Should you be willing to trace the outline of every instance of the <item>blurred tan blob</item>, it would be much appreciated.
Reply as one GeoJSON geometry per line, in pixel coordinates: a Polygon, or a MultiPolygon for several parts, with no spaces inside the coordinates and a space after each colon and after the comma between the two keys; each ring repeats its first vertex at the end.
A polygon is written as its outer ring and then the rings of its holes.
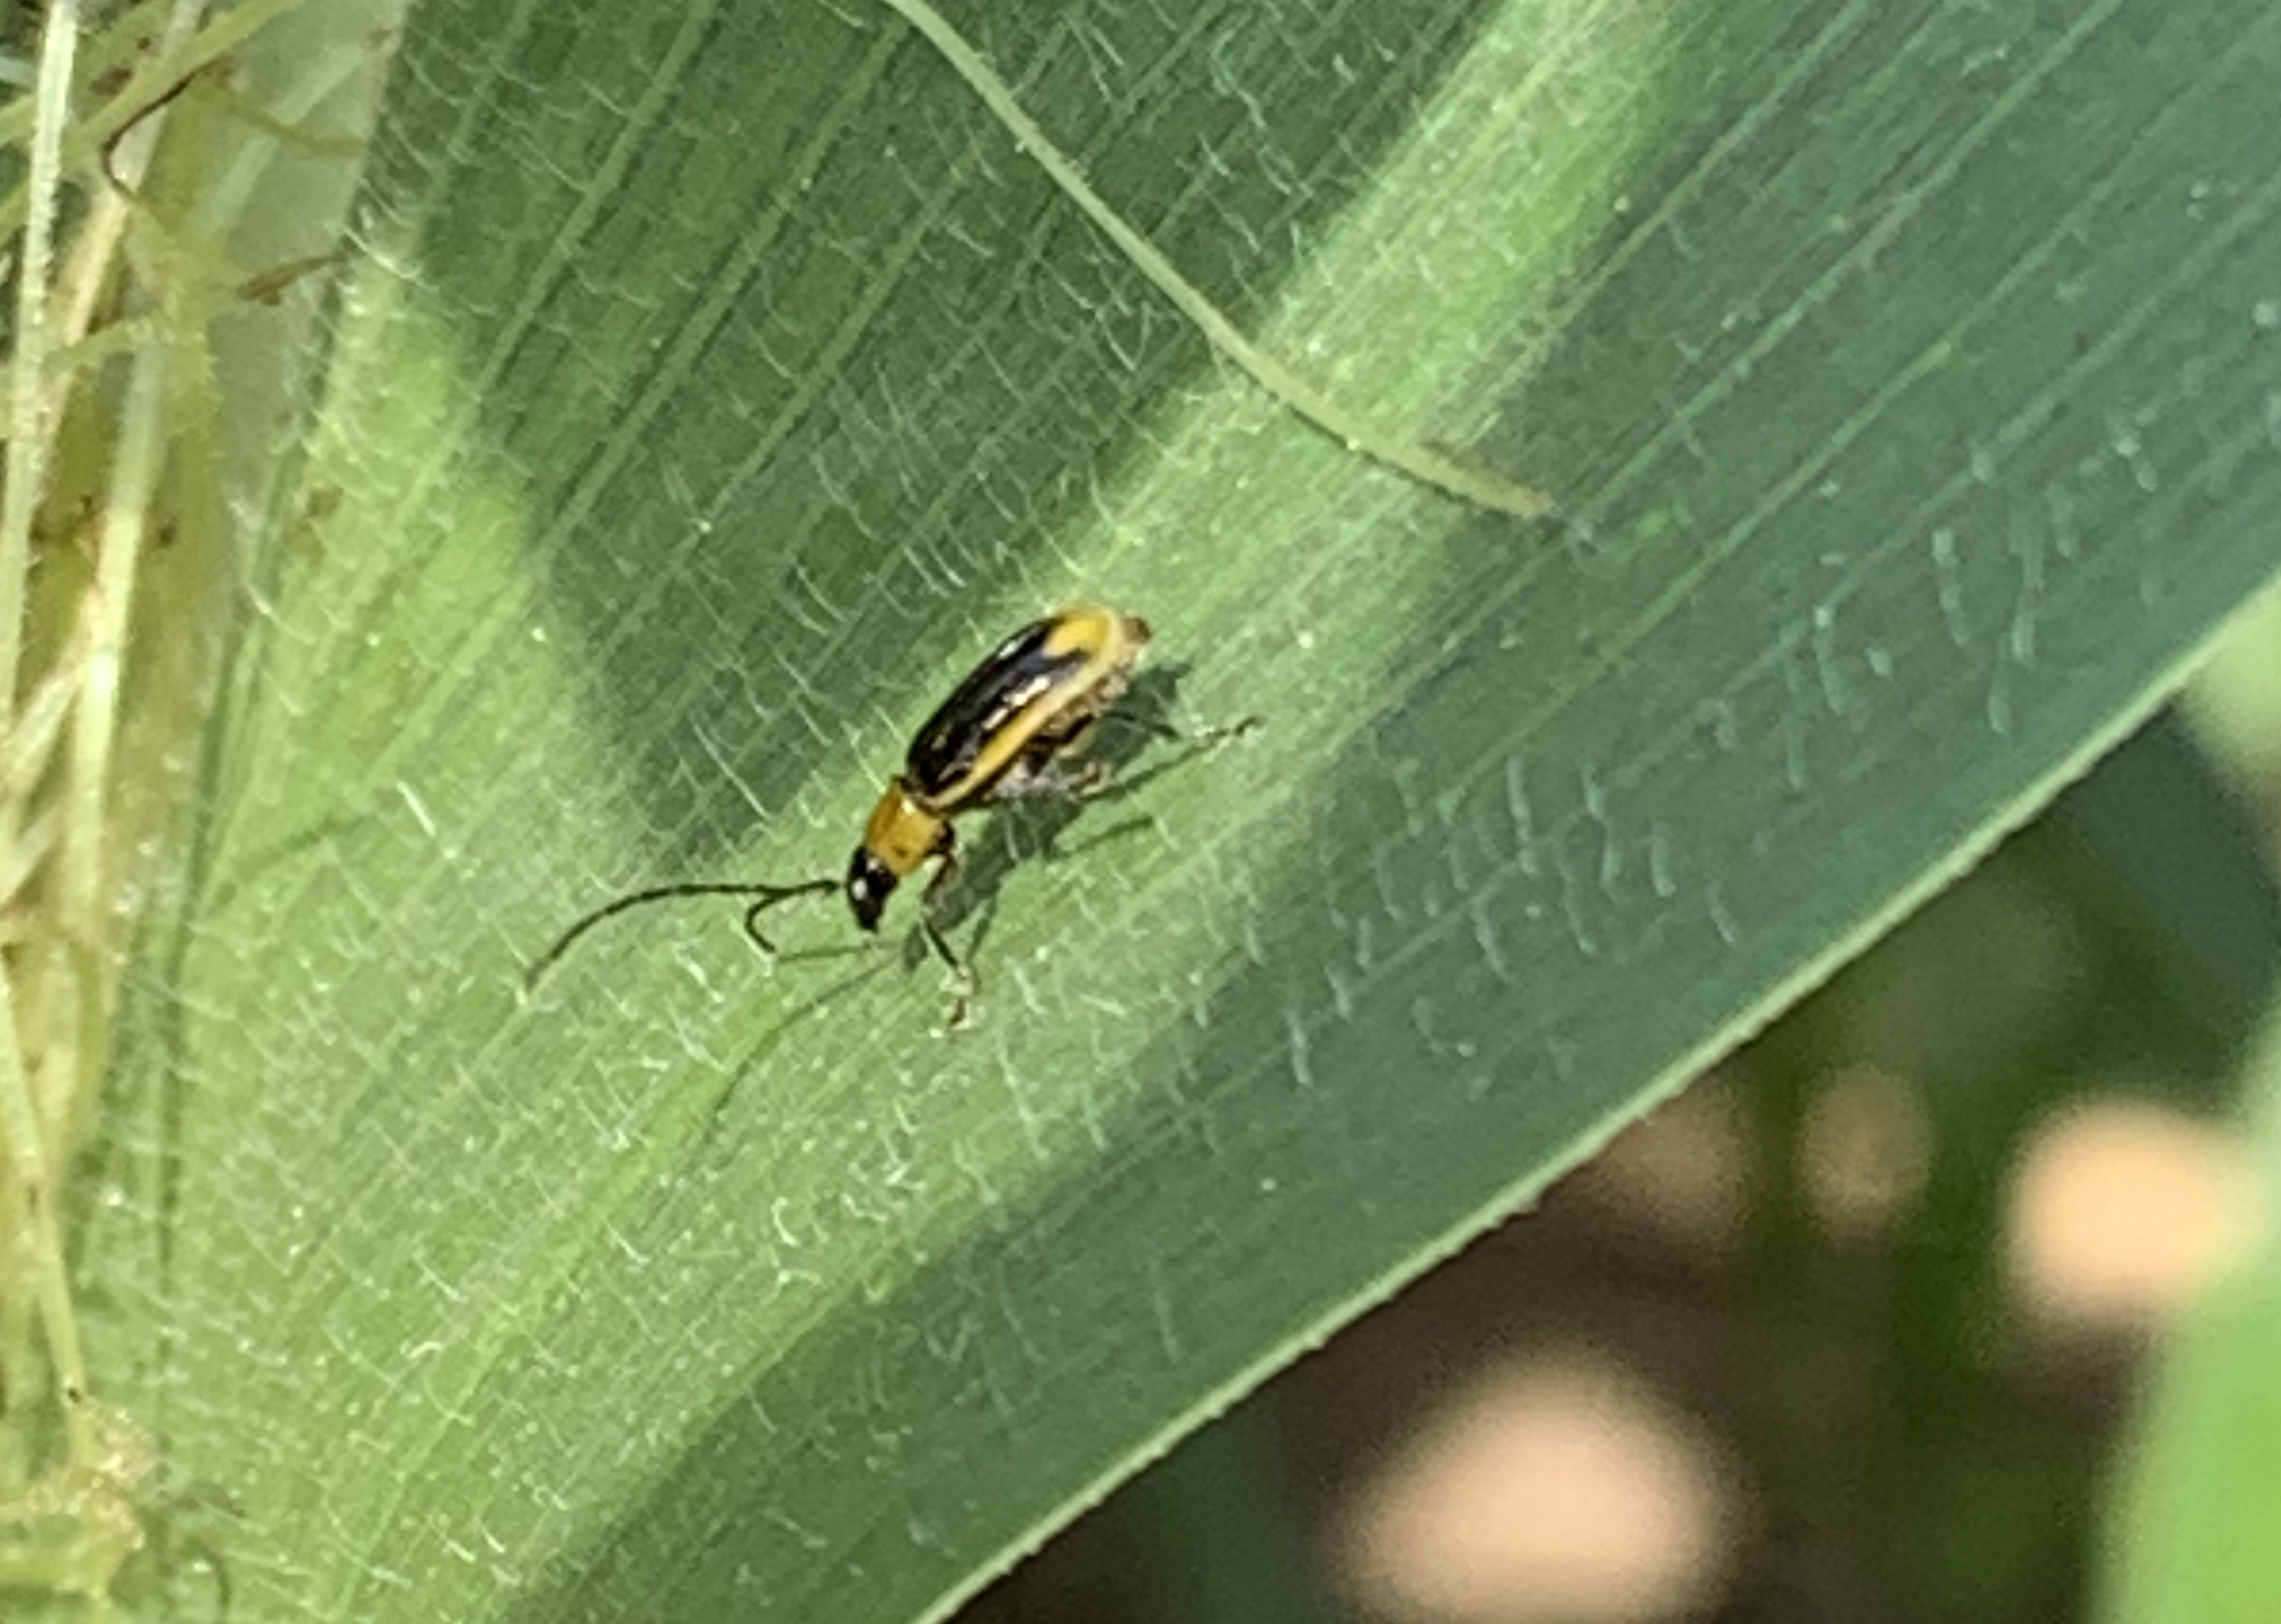
{"type": "Polygon", "coordinates": [[[1628,1226],[1691,1252],[1722,1256],[1739,1236],[1748,1198],[1744,1133],[1731,1090],[1706,1077],[1617,1136],[1602,1154],[1573,1173],[1563,1192],[1568,1198],[1587,1200],[1628,1226]]]}
{"type": "Polygon", "coordinates": [[[2053,1329],[2109,1333],[2142,1327],[2175,1311],[2217,1267],[2241,1255],[2255,1232],[2254,1172],[2245,1143],[2224,1130],[2148,1103],[2115,1100],[2064,1111],[2030,1138],[2011,1191],[2007,1240],[2012,1281],[2030,1311],[2053,1329]]]}
{"type": "Polygon", "coordinates": [[[1713,1450],[1689,1420],[1614,1366],[1579,1360],[1512,1362],[1495,1366],[1433,1417],[1355,1497],[1339,1527],[1338,1564],[1354,1597],[1376,1616],[1413,1624],[1636,1624],[1699,1614],[1715,1603],[1725,1581],[1739,1515],[1735,1491],[1713,1450]]]}
{"type": "Polygon", "coordinates": [[[1921,1094],[1904,1078],[1872,1066],[1851,1066],[1829,1074],[1809,1107],[1801,1147],[1803,1183],[1821,1224],[1831,1234],[1846,1241],[1873,1241],[1906,1217],[1928,1177],[1932,1134],[1921,1094]]]}

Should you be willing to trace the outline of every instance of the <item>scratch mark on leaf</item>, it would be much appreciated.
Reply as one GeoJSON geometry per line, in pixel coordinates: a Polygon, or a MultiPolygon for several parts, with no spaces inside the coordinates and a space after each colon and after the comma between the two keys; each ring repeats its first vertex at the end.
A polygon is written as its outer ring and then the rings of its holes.
{"type": "Polygon", "coordinates": [[[1468,909],[1475,941],[1492,974],[1502,983],[1509,986],[1517,985],[1517,980],[1495,923],[1484,902],[1478,900],[1468,909]]]}
{"type": "Polygon", "coordinates": [[[1617,887],[1622,870],[1620,847],[1607,803],[1605,788],[1597,772],[1589,766],[1580,769],[1579,777],[1582,803],[1586,814],[1600,831],[1600,848],[1597,865],[1597,886],[1612,901],[1617,900],[1617,887]]]}
{"type": "Polygon", "coordinates": [[[1673,855],[1667,831],[1659,821],[1650,824],[1647,844],[1647,867],[1651,888],[1657,898],[1667,901],[1676,895],[1677,885],[1672,870],[1673,855]]]}
{"type": "Polygon", "coordinates": [[[1809,701],[1804,689],[1795,635],[1786,631],[1780,653],[1780,668],[1785,695],[1780,723],[1783,752],[1784,782],[1792,792],[1802,794],[1808,792],[1811,781],[1807,751],[1806,712],[1809,701]]]}
{"type": "Polygon", "coordinates": [[[1971,638],[1966,611],[1956,534],[1950,526],[1937,526],[1930,534],[1929,544],[1934,568],[1936,593],[1945,627],[1953,644],[1960,649],[1969,649],[1971,638]]]}
{"type": "Polygon", "coordinates": [[[400,797],[428,839],[432,842],[440,843],[437,827],[419,795],[408,783],[399,778],[395,786],[400,797]]]}
{"type": "Polygon", "coordinates": [[[1595,961],[1601,956],[1600,947],[1582,906],[1579,893],[1581,888],[1572,867],[1565,862],[1560,864],[1560,887],[1561,900],[1571,938],[1581,957],[1595,961]]]}
{"type": "Polygon", "coordinates": [[[2008,636],[2008,653],[2013,661],[2023,666],[2033,662],[2036,648],[2036,624],[2043,595],[2044,579],[2043,538],[2039,530],[2031,524],[2022,524],[2016,528],[2014,550],[2020,561],[2020,587],[2008,636]]]}
{"type": "Polygon", "coordinates": [[[1301,1016],[1296,1010],[1286,1009],[1285,1016],[1290,1065],[1294,1079],[1303,1090],[1312,1092],[1316,1085],[1311,1062],[1311,1040],[1301,1016]]]}
{"type": "Polygon", "coordinates": [[[1540,859],[1532,808],[1527,793],[1524,764],[1517,755],[1507,759],[1504,774],[1506,805],[1513,832],[1513,858],[1521,874],[1531,878],[1539,877],[1540,859]]]}
{"type": "Polygon", "coordinates": [[[1176,1326],[1172,1297],[1165,1284],[1161,1260],[1151,1257],[1148,1263],[1148,1290],[1158,1340],[1168,1363],[1177,1365],[1183,1359],[1183,1348],[1176,1326]]]}
{"type": "Polygon", "coordinates": [[[1836,638],[1836,605],[1826,599],[1814,605],[1812,614],[1812,646],[1824,705],[1833,717],[1846,716],[1851,706],[1836,638]]]}

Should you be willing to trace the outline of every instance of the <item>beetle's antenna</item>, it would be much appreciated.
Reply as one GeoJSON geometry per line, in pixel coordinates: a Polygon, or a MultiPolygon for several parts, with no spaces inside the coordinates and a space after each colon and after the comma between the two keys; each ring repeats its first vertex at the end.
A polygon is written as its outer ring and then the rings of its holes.
{"type": "Polygon", "coordinates": [[[591,929],[615,915],[654,901],[688,896],[735,896],[753,899],[743,918],[746,935],[764,952],[774,953],[773,946],[756,926],[757,916],[776,904],[799,897],[826,894],[839,890],[839,881],[825,877],[788,886],[751,882],[684,882],[645,888],[619,896],[581,916],[526,970],[522,985],[528,994],[544,975],[591,929]]]}

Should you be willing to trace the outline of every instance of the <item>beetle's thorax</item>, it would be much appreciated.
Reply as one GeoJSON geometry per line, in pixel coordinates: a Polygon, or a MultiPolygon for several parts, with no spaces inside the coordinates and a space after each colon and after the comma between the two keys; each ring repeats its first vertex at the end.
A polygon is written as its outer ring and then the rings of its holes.
{"type": "Polygon", "coordinates": [[[949,834],[948,820],[926,808],[910,791],[902,775],[892,778],[868,819],[862,842],[852,855],[843,890],[858,925],[867,932],[876,929],[888,899],[899,883],[947,846],[949,834]]]}
{"type": "Polygon", "coordinates": [[[902,774],[892,777],[868,820],[862,838],[862,849],[870,855],[898,879],[908,877],[941,848],[948,821],[913,793],[902,774]]]}

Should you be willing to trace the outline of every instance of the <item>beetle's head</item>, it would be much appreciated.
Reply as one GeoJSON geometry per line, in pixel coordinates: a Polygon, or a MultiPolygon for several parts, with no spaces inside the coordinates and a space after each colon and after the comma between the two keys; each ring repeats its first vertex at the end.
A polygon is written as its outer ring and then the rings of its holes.
{"type": "Polygon", "coordinates": [[[899,883],[900,877],[866,846],[858,846],[853,855],[844,885],[845,895],[859,927],[867,932],[875,932],[889,897],[899,883]]]}

